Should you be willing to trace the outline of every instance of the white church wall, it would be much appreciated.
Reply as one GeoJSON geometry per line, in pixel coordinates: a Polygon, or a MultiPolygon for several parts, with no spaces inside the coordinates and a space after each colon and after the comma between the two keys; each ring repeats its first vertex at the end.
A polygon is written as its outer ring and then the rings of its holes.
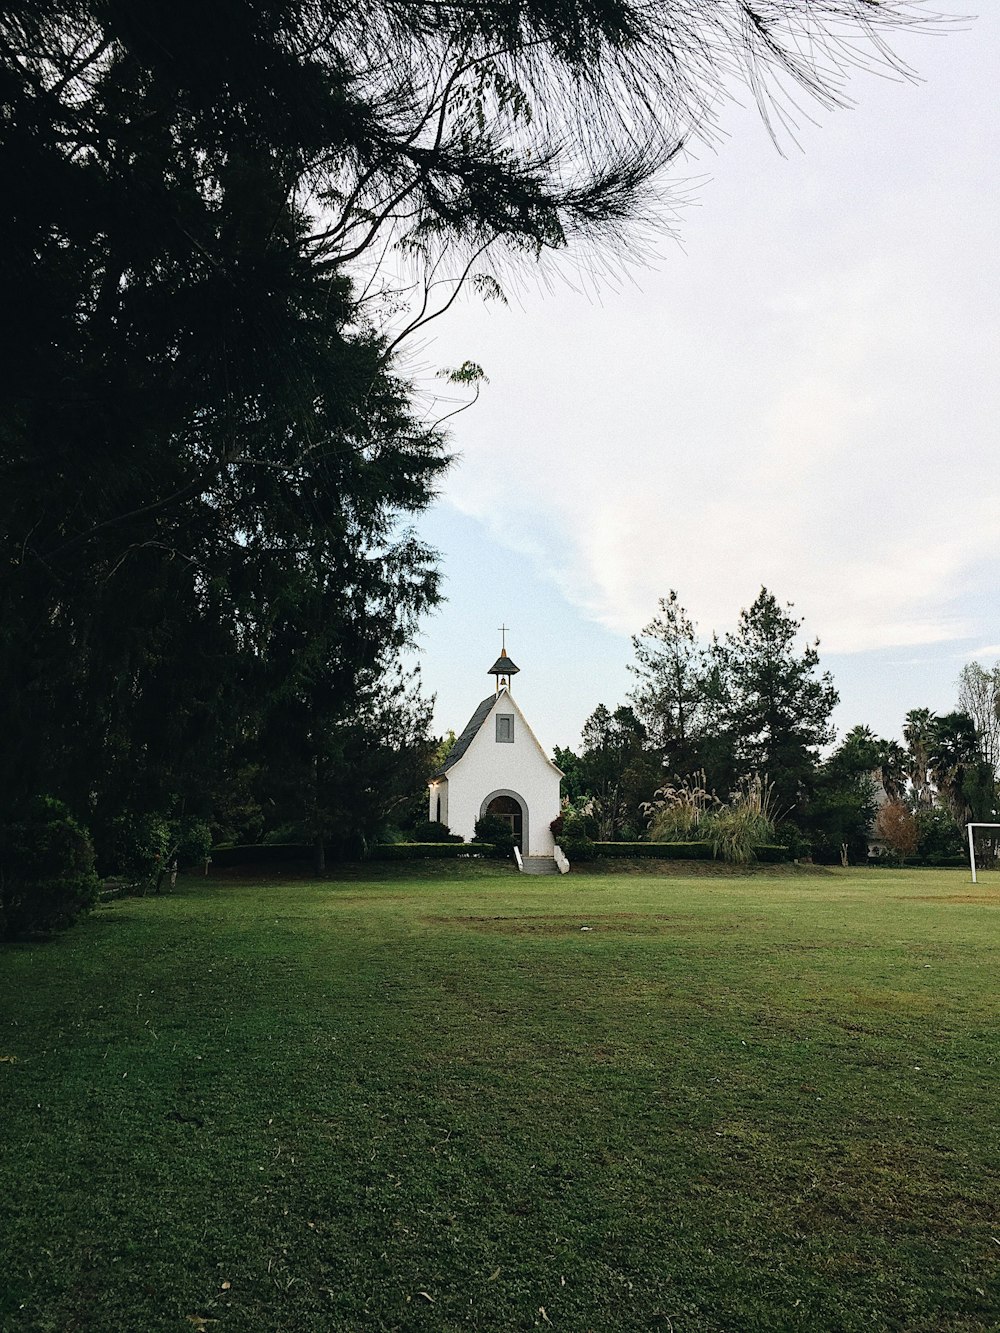
{"type": "Polygon", "coordinates": [[[559,774],[542,753],[513,697],[504,691],[497,698],[491,711],[463,756],[447,774],[449,826],[453,832],[471,840],[485,798],[497,792],[514,793],[527,809],[527,854],[545,856],[553,855],[554,841],[549,825],[560,813],[559,774]],[[497,742],[496,737],[496,713],[512,713],[514,717],[514,742],[497,742]]]}

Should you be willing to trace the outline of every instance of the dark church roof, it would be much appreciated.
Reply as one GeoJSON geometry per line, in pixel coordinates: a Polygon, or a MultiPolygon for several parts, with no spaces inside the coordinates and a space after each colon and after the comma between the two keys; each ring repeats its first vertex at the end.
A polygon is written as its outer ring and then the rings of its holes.
{"type": "Polygon", "coordinates": [[[491,694],[478,705],[466,726],[453,745],[443,765],[433,776],[435,778],[443,775],[464,755],[489,714],[498,697],[496,694],[491,694]]]}
{"type": "Polygon", "coordinates": [[[507,655],[504,651],[491,668],[487,674],[496,675],[503,675],[510,676],[519,672],[519,669],[507,655]]]}

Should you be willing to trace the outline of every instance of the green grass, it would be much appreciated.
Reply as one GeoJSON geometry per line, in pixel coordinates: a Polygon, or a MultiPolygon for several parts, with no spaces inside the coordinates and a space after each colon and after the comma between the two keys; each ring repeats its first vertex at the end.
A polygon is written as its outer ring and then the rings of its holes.
{"type": "Polygon", "coordinates": [[[778,866],[752,876],[589,872],[556,880],[516,877],[501,867],[426,869],[386,864],[321,884],[187,880],[173,896],[113,901],[65,936],[0,952],[0,1326],[5,1330],[274,1333],[319,1330],[739,1330],[995,1330],[1000,1328],[998,1158],[1000,883],[995,875],[975,889],[963,871],[804,871],[778,866]]]}

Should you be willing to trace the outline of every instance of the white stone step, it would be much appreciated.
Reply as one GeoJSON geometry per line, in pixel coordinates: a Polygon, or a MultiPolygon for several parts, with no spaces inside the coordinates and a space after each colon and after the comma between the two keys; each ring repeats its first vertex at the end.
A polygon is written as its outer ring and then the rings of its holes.
{"type": "Polygon", "coordinates": [[[523,858],[523,874],[550,875],[559,874],[554,858],[543,856],[529,856],[523,858]]]}

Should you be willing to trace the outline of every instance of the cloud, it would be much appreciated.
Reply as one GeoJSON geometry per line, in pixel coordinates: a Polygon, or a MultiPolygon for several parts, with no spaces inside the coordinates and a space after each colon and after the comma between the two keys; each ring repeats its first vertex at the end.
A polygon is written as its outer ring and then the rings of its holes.
{"type": "Polygon", "coordinates": [[[829,650],[844,652],[941,642],[977,633],[976,621],[962,601],[963,582],[976,567],[998,557],[1000,488],[986,456],[963,472],[940,442],[948,412],[942,378],[927,378],[923,366],[943,355],[921,300],[907,297],[914,280],[912,255],[893,266],[862,263],[816,276],[804,275],[767,306],[767,336],[736,363],[723,299],[697,323],[699,335],[685,350],[675,328],[660,330],[662,349],[651,357],[645,319],[627,320],[618,343],[624,361],[647,369],[631,386],[627,413],[596,374],[584,384],[571,427],[550,412],[540,423],[543,447],[527,421],[519,421],[502,453],[480,452],[461,469],[451,499],[490,526],[497,537],[540,567],[585,614],[617,632],[632,633],[650,618],[658,598],[673,587],[706,630],[728,628],[762,583],[795,606],[829,650]],[[673,367],[673,377],[655,375],[656,364],[673,367]],[[896,339],[896,355],[885,352],[888,339],[896,339]]]}
{"type": "Polygon", "coordinates": [[[934,103],[935,71],[922,56],[927,89],[885,88],[870,100],[869,114],[841,118],[804,159],[783,162],[742,142],[685,226],[688,257],[670,256],[634,290],[611,293],[599,308],[571,294],[551,294],[541,306],[478,316],[456,331],[454,356],[476,356],[493,381],[476,412],[462,419],[463,462],[449,481],[449,500],[485,523],[509,549],[541,570],[586,617],[621,634],[637,631],[672,587],[705,631],[729,629],[763,583],[794,606],[827,650],[846,653],[997,637],[1000,566],[1000,476],[995,465],[1000,329],[994,295],[1000,282],[991,195],[980,186],[995,168],[994,126],[975,95],[1000,28],[992,17],[962,51],[950,37],[939,60],[944,99],[934,103]]]}

